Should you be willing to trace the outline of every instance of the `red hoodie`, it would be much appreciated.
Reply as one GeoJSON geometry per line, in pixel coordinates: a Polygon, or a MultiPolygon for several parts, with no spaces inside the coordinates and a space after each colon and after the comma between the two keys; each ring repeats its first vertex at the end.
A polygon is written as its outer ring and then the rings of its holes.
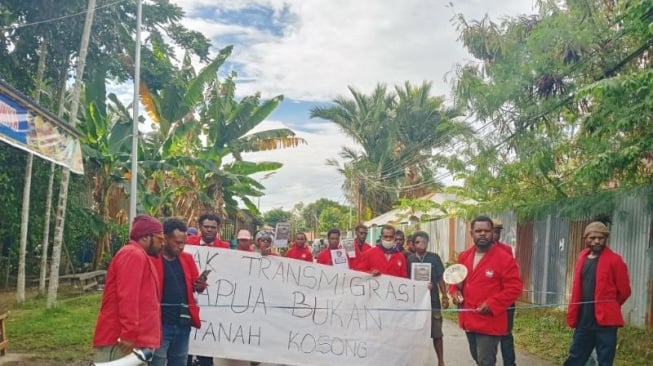
{"type": "Polygon", "coordinates": [[[189,236],[187,239],[187,244],[192,245],[208,245],[213,247],[230,249],[230,243],[222,240],[218,237],[217,236],[211,244],[202,243],[202,239],[201,235],[196,235],[198,236],[189,236]]]}
{"type": "Polygon", "coordinates": [[[305,245],[301,248],[298,247],[296,243],[294,243],[291,248],[287,251],[285,257],[309,262],[313,262],[313,257],[310,249],[305,245]]]}

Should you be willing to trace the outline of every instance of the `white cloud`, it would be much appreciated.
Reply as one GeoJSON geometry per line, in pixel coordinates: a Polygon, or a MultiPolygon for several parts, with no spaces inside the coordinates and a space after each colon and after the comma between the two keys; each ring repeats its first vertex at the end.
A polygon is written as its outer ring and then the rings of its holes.
{"type": "MultiPolygon", "coordinates": [[[[343,177],[332,167],[325,164],[327,158],[336,158],[342,146],[351,146],[356,144],[352,140],[344,136],[334,124],[308,123],[304,127],[315,132],[299,132],[298,137],[304,138],[308,143],[294,148],[244,154],[244,159],[251,161],[272,161],[281,162],[285,165],[269,178],[259,181],[266,186],[265,196],[260,198],[260,207],[263,212],[273,208],[283,207],[287,210],[291,209],[296,202],[310,203],[320,198],[326,197],[345,203],[341,187],[343,182],[343,177]]],[[[283,122],[267,120],[258,126],[252,132],[277,128],[288,128],[283,122]]],[[[256,176],[260,179],[264,174],[256,176]]]]}
{"type": "MultiPolygon", "coordinates": [[[[202,6],[214,6],[220,9],[237,10],[260,6],[272,8],[277,13],[285,9],[293,15],[294,22],[285,26],[282,37],[272,37],[252,28],[241,44],[236,44],[232,60],[241,63],[244,71],[241,76],[254,78],[256,82],[244,84],[238,91],[247,95],[259,90],[265,95],[284,94],[287,98],[314,101],[324,101],[347,92],[346,87],[351,84],[364,91],[371,90],[376,83],[400,84],[407,80],[418,84],[424,80],[433,81],[436,94],[448,94],[449,88],[443,81],[444,75],[467,56],[458,41],[455,26],[450,22],[455,12],[461,12],[471,19],[479,18],[488,13],[494,17],[533,11],[532,0],[473,0],[453,1],[454,9],[448,6],[449,1],[417,0],[355,0],[320,0],[283,2],[267,0],[227,1],[178,1],[190,14],[202,6]]],[[[243,31],[241,25],[231,29],[223,24],[189,18],[188,25],[209,35],[220,43],[220,36],[243,31]]]]}

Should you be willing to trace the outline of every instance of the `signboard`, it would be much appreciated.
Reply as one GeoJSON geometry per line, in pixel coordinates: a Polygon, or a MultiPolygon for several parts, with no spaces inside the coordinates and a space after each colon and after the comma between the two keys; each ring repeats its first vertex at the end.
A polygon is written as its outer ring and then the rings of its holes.
{"type": "Polygon", "coordinates": [[[68,168],[74,173],[83,174],[83,164],[80,144],[76,137],[43,115],[32,111],[26,104],[11,96],[0,89],[0,140],[20,149],[30,152],[42,158],[68,168]]]}
{"type": "Polygon", "coordinates": [[[202,327],[191,331],[190,354],[290,365],[328,366],[333,365],[388,365],[397,366],[436,364],[436,359],[430,336],[431,305],[429,292],[423,284],[406,279],[388,276],[373,277],[369,274],[274,256],[261,256],[254,253],[199,246],[186,246],[185,250],[193,255],[200,271],[211,269],[207,290],[198,296],[202,327]]]}

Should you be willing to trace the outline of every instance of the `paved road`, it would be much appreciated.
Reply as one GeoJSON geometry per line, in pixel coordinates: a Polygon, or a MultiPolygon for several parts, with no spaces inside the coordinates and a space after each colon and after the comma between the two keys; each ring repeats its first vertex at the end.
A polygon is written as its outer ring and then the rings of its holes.
{"type": "MultiPolygon", "coordinates": [[[[444,342],[445,362],[447,366],[473,366],[474,363],[469,353],[468,345],[466,337],[463,331],[459,328],[457,324],[451,321],[445,319],[443,325],[443,332],[445,336],[444,342]]],[[[538,359],[517,350],[517,365],[540,366],[553,366],[553,364],[538,359]]],[[[249,366],[250,362],[244,361],[224,360],[216,359],[215,366],[249,366]]],[[[499,352],[497,365],[502,365],[502,361],[499,352]]],[[[275,366],[274,364],[263,363],[259,366],[275,366]]]]}

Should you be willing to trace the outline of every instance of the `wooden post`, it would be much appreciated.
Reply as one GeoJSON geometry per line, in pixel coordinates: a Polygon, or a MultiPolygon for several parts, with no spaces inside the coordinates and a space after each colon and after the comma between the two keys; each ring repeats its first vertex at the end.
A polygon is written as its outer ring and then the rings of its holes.
{"type": "Polygon", "coordinates": [[[6,332],[6,325],[5,327],[6,319],[9,313],[5,313],[1,315],[0,316],[0,356],[4,356],[6,354],[6,350],[9,344],[8,338],[6,332]]]}

